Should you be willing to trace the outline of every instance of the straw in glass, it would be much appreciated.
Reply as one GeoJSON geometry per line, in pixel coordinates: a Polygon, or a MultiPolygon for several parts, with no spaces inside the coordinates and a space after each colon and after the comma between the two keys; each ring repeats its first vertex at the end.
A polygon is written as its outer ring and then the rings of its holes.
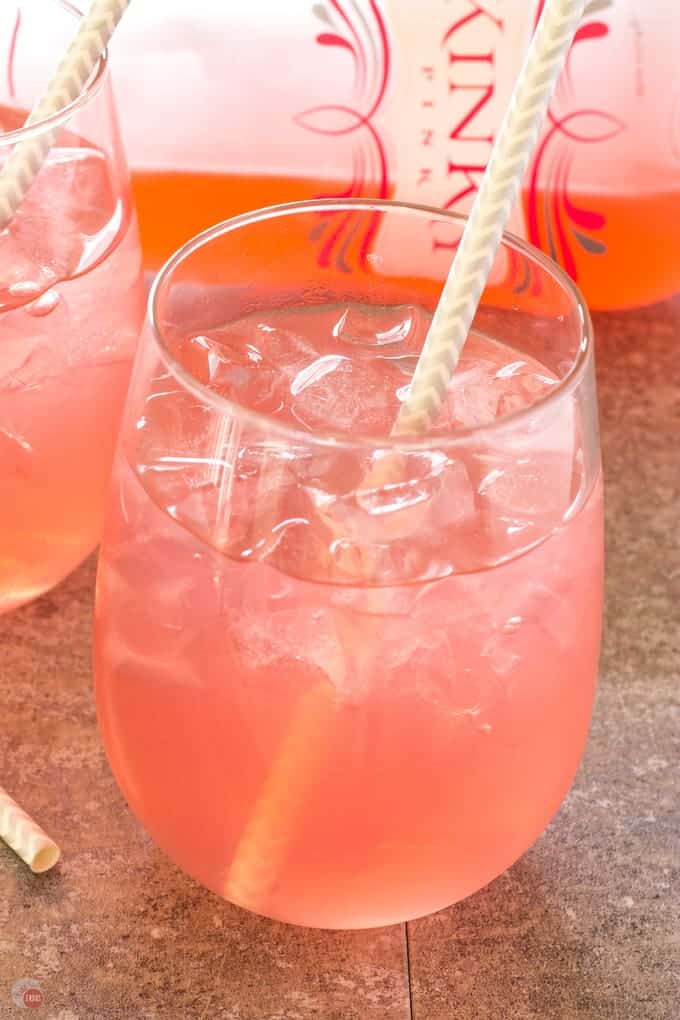
{"type": "MultiPolygon", "coordinates": [[[[78,30],[50,84],[29,115],[24,126],[28,127],[52,116],[64,109],[81,94],[131,0],[93,0],[90,9],[81,21],[78,30]]],[[[57,136],[57,130],[40,133],[34,137],[28,137],[17,145],[0,172],[0,229],[4,229],[12,220],[45,162],[57,136]]]]}
{"type": "Polygon", "coordinates": [[[328,741],[328,729],[335,706],[335,690],[330,681],[324,680],[316,683],[301,696],[295,707],[292,721],[277,752],[275,763],[266,778],[258,799],[236,847],[224,886],[224,895],[232,901],[254,910],[269,896],[279,876],[283,859],[299,826],[299,815],[307,801],[308,791],[313,784],[328,741]]]}
{"type": "MultiPolygon", "coordinates": [[[[420,356],[407,399],[403,404],[393,431],[395,436],[425,432],[439,413],[475,315],[521,183],[569,49],[584,13],[587,0],[547,0],[501,128],[486,172],[420,356]]],[[[239,901],[256,911],[262,908],[274,880],[273,875],[292,832],[287,810],[298,816],[318,740],[319,729],[329,717],[320,694],[318,708],[313,700],[295,717],[233,857],[225,892],[227,896],[234,890],[233,877],[246,873],[249,881],[239,887],[239,901]],[[277,853],[272,855],[273,833],[278,834],[277,853]]]]}
{"type": "Polygon", "coordinates": [[[584,12],[588,0],[548,0],[520,75],[467,224],[418,361],[407,399],[402,406],[394,430],[396,435],[424,432],[437,418],[475,315],[505,229],[518,196],[520,185],[543,124],[556,84],[584,12]]]}

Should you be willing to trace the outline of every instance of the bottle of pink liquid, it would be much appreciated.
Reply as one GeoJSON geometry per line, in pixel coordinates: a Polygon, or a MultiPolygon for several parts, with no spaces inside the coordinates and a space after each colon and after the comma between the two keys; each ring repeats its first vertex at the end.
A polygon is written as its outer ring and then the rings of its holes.
{"type": "MultiPolygon", "coordinates": [[[[422,6],[407,0],[325,0],[282,7],[277,0],[254,0],[245,7],[196,0],[189,12],[183,0],[167,0],[161,11],[151,4],[132,9],[115,47],[125,136],[134,169],[147,261],[157,264],[191,233],[219,219],[255,206],[321,195],[392,197],[465,212],[471,207],[528,41],[545,0],[433,0],[422,6]],[[146,102],[137,102],[143,78],[146,102]]],[[[642,5],[634,0],[593,0],[579,32],[514,217],[513,229],[544,249],[567,269],[595,308],[629,307],[657,301],[680,289],[680,262],[674,225],[680,210],[680,73],[676,54],[680,28],[669,0],[642,5]]]]}

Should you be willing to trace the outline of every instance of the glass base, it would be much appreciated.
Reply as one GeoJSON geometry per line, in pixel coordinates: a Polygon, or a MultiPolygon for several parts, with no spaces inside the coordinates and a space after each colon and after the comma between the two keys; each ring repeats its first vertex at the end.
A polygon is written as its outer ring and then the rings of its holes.
{"type": "Polygon", "coordinates": [[[37,600],[55,588],[81,565],[92,553],[97,546],[88,546],[72,565],[59,571],[55,576],[48,578],[44,577],[31,583],[19,584],[15,583],[4,589],[0,586],[0,615],[5,615],[21,608],[37,600]]]}

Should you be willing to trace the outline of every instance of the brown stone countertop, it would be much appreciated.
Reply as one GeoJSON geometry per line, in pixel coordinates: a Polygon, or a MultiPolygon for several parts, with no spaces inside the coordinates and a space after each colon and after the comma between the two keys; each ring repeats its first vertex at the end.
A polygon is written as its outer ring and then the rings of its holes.
{"type": "Polygon", "coordinates": [[[469,901],[410,925],[360,933],[333,933],[296,929],[255,917],[222,902],[179,872],[143,835],[117,791],[98,739],[90,682],[90,612],[95,571],[91,561],[39,603],[0,619],[0,778],[63,846],[63,860],[51,874],[36,878],[3,846],[0,850],[0,1019],[27,1015],[13,1005],[11,987],[23,977],[39,981],[45,999],[35,1016],[56,1020],[454,1020],[675,1020],[680,1014],[680,819],[678,814],[680,611],[680,300],[641,313],[599,316],[596,323],[608,523],[608,603],[600,689],[589,746],[573,791],[549,830],[519,864],[469,901]]]}

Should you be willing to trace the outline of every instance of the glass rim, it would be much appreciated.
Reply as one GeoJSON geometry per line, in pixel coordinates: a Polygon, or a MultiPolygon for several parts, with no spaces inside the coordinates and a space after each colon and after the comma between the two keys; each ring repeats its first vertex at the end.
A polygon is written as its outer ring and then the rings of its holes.
{"type": "MultiPolygon", "coordinates": [[[[105,48],[89,78],[76,98],[66,106],[52,114],[35,122],[31,125],[0,133],[0,148],[8,145],[12,146],[58,128],[66,122],[80,109],[84,106],[99,92],[108,68],[108,49],[105,48]]],[[[68,0],[38,0],[39,4],[48,2],[59,7],[79,21],[84,16],[82,11],[68,0]]]]}
{"type": "Polygon", "coordinates": [[[308,430],[283,421],[274,415],[254,409],[216,392],[190,372],[171,351],[164,338],[158,315],[160,299],[174,272],[195,252],[221,237],[247,226],[280,217],[330,209],[384,212],[394,211],[434,216],[464,225],[468,219],[464,215],[422,204],[380,199],[337,199],[331,198],[299,201],[264,207],[226,219],[197,234],[178,249],[164,264],[155,277],[148,296],[147,313],[154,341],[167,366],[185,388],[223,414],[298,443],[358,451],[395,450],[409,452],[455,447],[473,438],[495,434],[531,419],[537,410],[552,409],[580,386],[594,360],[594,338],[592,321],[588,307],[577,285],[557,263],[537,248],[508,231],[504,232],[501,244],[523,254],[552,276],[571,299],[581,321],[581,335],[576,355],[566,375],[549,391],[528,406],[482,425],[461,427],[448,432],[413,435],[355,436],[328,428],[308,430]]]}

